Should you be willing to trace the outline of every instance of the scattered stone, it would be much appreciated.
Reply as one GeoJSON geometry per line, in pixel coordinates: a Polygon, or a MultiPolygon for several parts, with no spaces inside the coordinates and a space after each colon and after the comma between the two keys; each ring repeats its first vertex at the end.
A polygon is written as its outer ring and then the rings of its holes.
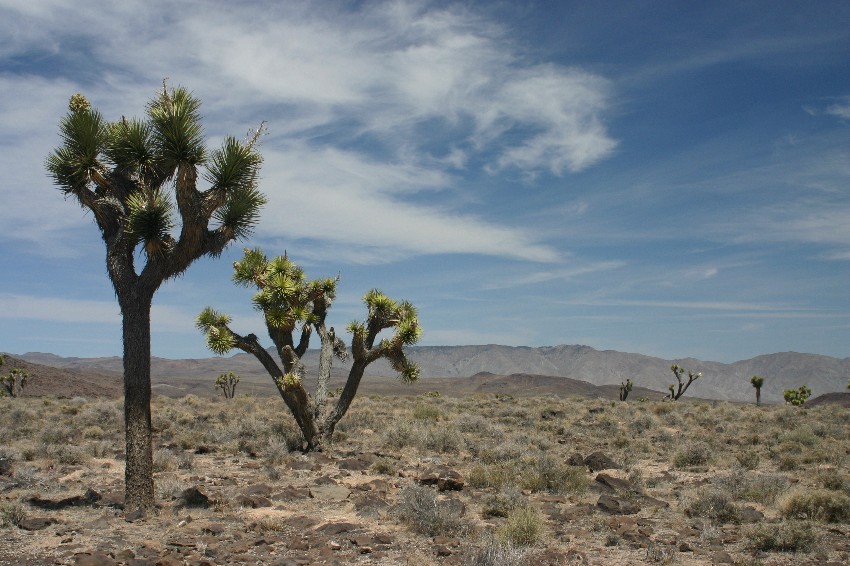
{"type": "Polygon", "coordinates": [[[340,470],[357,471],[365,471],[369,469],[374,462],[375,458],[374,455],[361,455],[361,456],[345,459],[338,462],[338,467],[340,470]]]}
{"type": "Polygon", "coordinates": [[[298,488],[291,486],[287,486],[281,491],[273,495],[271,498],[274,501],[290,502],[293,501],[301,501],[309,497],[309,489],[305,488],[298,488]]]}
{"type": "Polygon", "coordinates": [[[333,485],[323,485],[309,488],[309,493],[310,497],[316,499],[324,501],[343,501],[347,499],[352,492],[347,487],[335,484],[333,485]]]}
{"type": "Polygon", "coordinates": [[[597,507],[602,511],[610,514],[625,515],[630,515],[641,511],[639,506],[624,499],[606,494],[602,494],[597,502],[597,507]]]}
{"type": "Polygon", "coordinates": [[[33,531],[42,530],[53,524],[58,523],[56,519],[48,517],[24,517],[18,524],[18,528],[28,531],[33,531]]]}
{"type": "Polygon", "coordinates": [[[740,511],[740,516],[741,522],[746,523],[755,523],[759,522],[764,518],[764,514],[750,506],[744,506],[740,511]]]}
{"type": "Polygon", "coordinates": [[[185,489],[181,494],[179,498],[179,503],[187,507],[199,507],[206,508],[210,506],[210,500],[208,496],[201,491],[200,487],[196,486],[185,489]]]}
{"type": "Polygon", "coordinates": [[[239,495],[234,500],[235,503],[244,508],[250,508],[252,509],[268,507],[272,507],[273,505],[272,501],[265,497],[257,495],[250,496],[248,495],[239,495]]]}
{"type": "Polygon", "coordinates": [[[728,552],[724,551],[719,551],[712,554],[712,564],[734,564],[733,558],[728,552]]]}
{"type": "Polygon", "coordinates": [[[596,482],[612,491],[631,492],[639,493],[640,491],[633,483],[625,479],[616,477],[606,473],[598,473],[595,478],[596,482]]]}
{"type": "Polygon", "coordinates": [[[360,527],[349,522],[330,522],[316,529],[317,532],[320,532],[328,536],[331,536],[356,530],[360,527]]]}
{"type": "Polygon", "coordinates": [[[127,513],[124,518],[126,522],[132,523],[137,522],[143,520],[147,517],[147,512],[143,509],[137,509],[137,510],[127,513]]]}
{"type": "Polygon", "coordinates": [[[74,496],[58,500],[53,500],[43,499],[38,496],[31,497],[26,501],[31,505],[40,509],[51,510],[58,510],[70,507],[89,505],[93,504],[101,499],[101,494],[90,488],[82,495],[74,496]]]}
{"type": "Polygon", "coordinates": [[[74,564],[77,566],[112,566],[118,564],[117,560],[102,552],[95,552],[93,553],[79,553],[74,556],[74,564]]]}
{"type": "Polygon", "coordinates": [[[424,472],[417,477],[416,481],[423,485],[436,485],[438,491],[458,491],[463,489],[464,481],[461,475],[456,471],[444,466],[438,466],[424,472]]]}
{"type": "Polygon", "coordinates": [[[593,472],[609,469],[618,469],[622,468],[609,457],[601,451],[597,451],[587,456],[584,460],[584,464],[593,472]]]}
{"type": "Polygon", "coordinates": [[[271,487],[264,483],[256,484],[249,487],[244,491],[244,494],[250,496],[257,495],[265,497],[270,497],[273,491],[271,487]]]}
{"type": "Polygon", "coordinates": [[[211,523],[206,525],[201,528],[201,532],[217,536],[225,532],[225,526],[219,523],[211,523]]]}
{"type": "Polygon", "coordinates": [[[0,476],[12,476],[13,469],[11,460],[4,458],[0,460],[0,476]]]}

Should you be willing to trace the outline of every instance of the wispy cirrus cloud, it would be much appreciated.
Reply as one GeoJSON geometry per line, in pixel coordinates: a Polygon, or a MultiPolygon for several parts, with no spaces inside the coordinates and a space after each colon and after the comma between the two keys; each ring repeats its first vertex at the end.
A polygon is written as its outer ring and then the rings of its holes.
{"type": "MultiPolygon", "coordinates": [[[[532,176],[544,171],[558,175],[588,168],[609,156],[616,145],[603,122],[611,87],[604,78],[577,68],[527,61],[505,27],[462,6],[410,1],[367,3],[355,8],[340,3],[333,11],[314,3],[196,3],[192,18],[169,17],[170,5],[156,0],[142,7],[140,3],[103,3],[99,9],[71,10],[58,4],[48,11],[23,4],[6,4],[4,29],[11,32],[10,22],[26,17],[35,26],[29,33],[8,35],[0,51],[10,57],[33,57],[52,61],[58,72],[50,79],[9,74],[2,78],[38,86],[39,96],[11,96],[27,102],[31,116],[60,116],[68,95],[82,89],[109,119],[141,112],[163,75],[194,90],[204,101],[205,124],[215,139],[223,132],[237,133],[266,118],[273,134],[263,143],[266,156],[263,183],[270,193],[269,217],[287,219],[263,225],[266,237],[305,235],[333,247],[343,242],[380,252],[361,257],[401,257],[424,253],[467,253],[505,256],[535,261],[555,261],[559,255],[528,229],[487,219],[458,200],[444,199],[438,207],[422,195],[435,190],[465,191],[461,180],[451,173],[474,166],[494,174],[509,168],[532,176]],[[92,58],[86,73],[74,75],[76,57],[92,58]],[[315,230],[320,208],[330,230],[315,230]]],[[[15,237],[32,241],[50,240],[57,229],[82,226],[51,193],[38,193],[50,222],[32,222],[15,237]]],[[[4,198],[24,185],[50,186],[31,157],[27,175],[1,190],[4,198]]],[[[41,147],[39,159],[56,139],[41,123],[26,147],[41,147]]],[[[15,121],[19,109],[11,104],[0,107],[0,120],[15,121]]],[[[7,84],[8,94],[25,90],[7,84]]]]}

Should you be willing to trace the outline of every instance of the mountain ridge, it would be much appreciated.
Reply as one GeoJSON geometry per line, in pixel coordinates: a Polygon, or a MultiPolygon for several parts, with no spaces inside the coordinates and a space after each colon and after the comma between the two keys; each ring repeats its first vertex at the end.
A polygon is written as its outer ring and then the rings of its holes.
{"type": "MultiPolygon", "coordinates": [[[[761,393],[764,402],[783,402],[783,390],[808,385],[815,395],[846,391],[850,370],[850,358],[838,358],[817,354],[786,352],[761,355],[731,363],[705,361],[692,358],[663,359],[642,354],[597,349],[584,345],[563,345],[536,347],[488,344],[457,346],[415,346],[407,349],[410,359],[420,364],[424,381],[435,378],[468,378],[484,371],[499,376],[526,375],[568,378],[586,382],[596,386],[617,386],[627,379],[632,379],[634,385],[665,393],[669,384],[676,381],[669,368],[674,363],[694,372],[702,372],[703,376],[692,384],[686,395],[718,400],[747,401],[754,399],[754,390],[750,382],[751,375],[761,375],[766,379],[761,393]]],[[[266,383],[269,379],[261,365],[249,354],[239,353],[232,356],[176,360],[152,357],[152,378],[162,384],[177,379],[212,381],[219,373],[233,371],[249,382],[266,383]]],[[[29,352],[16,357],[35,363],[81,371],[87,369],[105,372],[123,372],[121,357],[88,358],[62,357],[47,353],[29,352]]],[[[367,376],[391,378],[395,375],[389,364],[382,360],[368,367],[367,376]]],[[[311,350],[303,358],[310,375],[318,365],[318,350],[311,350]]],[[[341,378],[351,365],[334,360],[334,376],[341,378]]]]}

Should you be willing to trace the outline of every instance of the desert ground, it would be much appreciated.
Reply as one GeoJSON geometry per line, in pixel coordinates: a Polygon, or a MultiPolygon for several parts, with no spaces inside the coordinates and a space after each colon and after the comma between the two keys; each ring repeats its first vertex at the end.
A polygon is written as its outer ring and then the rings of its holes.
{"type": "Polygon", "coordinates": [[[850,556],[850,410],[835,403],[798,407],[684,399],[675,402],[631,395],[628,400],[550,394],[530,396],[500,392],[452,394],[418,388],[414,394],[361,394],[337,429],[332,447],[321,453],[301,453],[300,436],[280,397],[239,394],[231,400],[209,396],[154,397],[156,511],[142,516],[123,513],[123,415],[121,398],[30,396],[0,401],[0,564],[161,565],[246,564],[415,564],[420,565],[609,564],[849,564],[850,556]]]}

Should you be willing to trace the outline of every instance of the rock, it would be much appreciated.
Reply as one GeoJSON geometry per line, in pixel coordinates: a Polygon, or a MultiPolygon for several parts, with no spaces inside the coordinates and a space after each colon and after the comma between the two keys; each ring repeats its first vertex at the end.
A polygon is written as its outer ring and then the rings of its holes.
{"type": "Polygon", "coordinates": [[[210,504],[210,500],[208,496],[201,491],[200,487],[196,486],[185,489],[181,494],[178,501],[184,506],[191,507],[200,507],[207,508],[210,504]]]}
{"type": "Polygon", "coordinates": [[[266,484],[262,483],[260,484],[256,484],[249,487],[242,493],[249,496],[257,495],[265,497],[270,497],[274,490],[266,484]]]}
{"type": "Polygon", "coordinates": [[[589,455],[584,459],[584,463],[590,470],[594,472],[607,469],[618,469],[622,468],[600,450],[589,455]]]}
{"type": "Polygon", "coordinates": [[[581,467],[585,466],[585,460],[583,456],[577,452],[573,452],[567,459],[567,464],[572,466],[581,467]]]}
{"type": "Polygon", "coordinates": [[[595,481],[607,488],[613,491],[630,492],[634,492],[639,493],[640,491],[635,485],[628,480],[616,477],[606,473],[600,473],[595,477],[595,481]]]}
{"type": "Polygon", "coordinates": [[[606,494],[602,494],[597,502],[597,507],[602,511],[610,514],[625,515],[635,514],[641,510],[639,506],[624,499],[606,494]]]}
{"type": "Polygon", "coordinates": [[[374,455],[362,455],[360,456],[346,459],[339,462],[337,467],[341,470],[356,471],[365,471],[370,468],[375,459],[374,455]]]}
{"type": "Polygon", "coordinates": [[[309,490],[310,497],[323,501],[343,501],[347,499],[352,492],[347,487],[335,484],[333,485],[326,485],[311,487],[309,490]]]}
{"type": "Polygon", "coordinates": [[[764,518],[764,514],[757,510],[749,506],[744,506],[746,507],[741,508],[740,513],[741,522],[746,523],[755,523],[759,522],[764,518]]]}
{"type": "Polygon", "coordinates": [[[225,526],[219,523],[211,523],[206,525],[201,528],[201,532],[217,536],[225,532],[225,526]]]}
{"type": "Polygon", "coordinates": [[[0,460],[0,476],[12,476],[12,462],[8,459],[4,458],[0,460]]]}
{"type": "Polygon", "coordinates": [[[280,501],[287,502],[304,500],[310,496],[308,488],[297,488],[292,486],[288,486],[278,493],[274,494],[271,498],[274,501],[280,501]]]}
{"type": "Polygon", "coordinates": [[[56,519],[48,517],[24,517],[18,524],[18,528],[28,531],[35,531],[44,529],[53,524],[58,523],[56,519]]]}
{"type": "Polygon", "coordinates": [[[108,555],[102,552],[96,552],[92,553],[79,553],[74,556],[74,564],[77,566],[112,566],[118,564],[117,561],[108,555]]]}
{"type": "Polygon", "coordinates": [[[324,534],[328,536],[331,536],[356,530],[359,528],[357,525],[346,522],[331,522],[317,528],[316,531],[324,534]]]}
{"type": "Polygon", "coordinates": [[[561,410],[547,409],[549,410],[545,410],[541,413],[541,417],[543,420],[560,419],[564,418],[566,415],[565,411],[561,410]]]}
{"type": "Polygon", "coordinates": [[[139,509],[125,514],[124,520],[130,523],[137,522],[143,520],[147,517],[146,511],[143,509],[139,509]]]}
{"type": "Polygon", "coordinates": [[[446,491],[450,490],[457,491],[462,490],[464,485],[464,481],[461,475],[456,471],[443,466],[439,466],[430,469],[417,477],[416,481],[423,485],[436,485],[438,491],[446,491]]]}
{"type": "Polygon", "coordinates": [[[74,496],[58,500],[54,500],[42,499],[37,496],[30,497],[27,502],[36,507],[47,510],[57,510],[76,506],[91,505],[100,500],[102,495],[89,487],[83,495],[74,496]]]}
{"type": "Polygon", "coordinates": [[[719,551],[712,554],[712,564],[734,564],[734,561],[732,557],[728,552],[724,551],[719,551]]]}
{"type": "Polygon", "coordinates": [[[272,501],[265,497],[257,495],[250,496],[248,495],[239,495],[233,501],[244,508],[249,508],[254,509],[259,508],[272,507],[273,505],[272,501]]]}

